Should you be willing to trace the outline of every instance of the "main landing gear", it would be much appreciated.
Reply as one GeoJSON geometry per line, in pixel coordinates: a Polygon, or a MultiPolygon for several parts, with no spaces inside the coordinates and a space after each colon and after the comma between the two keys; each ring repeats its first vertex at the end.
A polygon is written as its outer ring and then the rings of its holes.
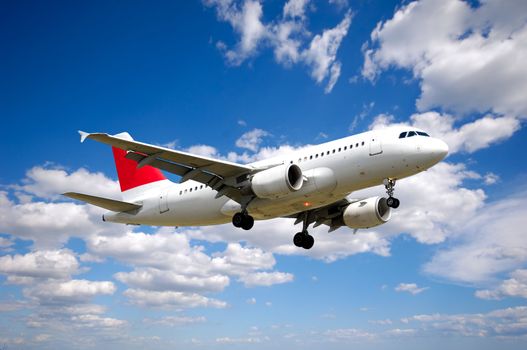
{"type": "Polygon", "coordinates": [[[307,250],[312,248],[314,244],[314,240],[313,236],[309,235],[307,229],[309,225],[309,213],[306,213],[303,222],[303,228],[301,232],[296,233],[293,239],[294,246],[301,247],[307,250]]]}
{"type": "Polygon", "coordinates": [[[395,209],[399,207],[400,203],[399,199],[393,197],[396,180],[394,179],[385,179],[383,183],[384,183],[388,197],[386,202],[388,206],[395,209]]]}
{"type": "Polygon", "coordinates": [[[233,217],[232,220],[233,225],[238,228],[242,228],[245,230],[250,230],[254,225],[254,218],[245,211],[244,211],[236,213],[233,217]]]}

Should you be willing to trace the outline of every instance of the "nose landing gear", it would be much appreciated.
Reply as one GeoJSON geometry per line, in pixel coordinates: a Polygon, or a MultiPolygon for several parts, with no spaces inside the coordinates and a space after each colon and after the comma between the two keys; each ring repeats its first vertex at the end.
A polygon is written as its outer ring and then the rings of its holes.
{"type": "Polygon", "coordinates": [[[395,209],[399,207],[400,203],[399,199],[393,197],[394,193],[394,188],[396,183],[396,179],[385,179],[383,182],[386,189],[386,191],[388,195],[387,201],[386,202],[388,206],[395,209]]]}

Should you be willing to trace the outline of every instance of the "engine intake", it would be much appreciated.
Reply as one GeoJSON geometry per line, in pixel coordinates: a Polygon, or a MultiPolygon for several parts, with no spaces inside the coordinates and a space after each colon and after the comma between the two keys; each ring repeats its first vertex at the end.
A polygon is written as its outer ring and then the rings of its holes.
{"type": "Polygon", "coordinates": [[[298,165],[294,164],[287,164],[274,167],[257,173],[252,177],[251,184],[251,189],[257,197],[271,199],[280,198],[300,189],[303,184],[303,176],[302,171],[298,165]]]}
{"type": "Polygon", "coordinates": [[[351,228],[356,229],[368,228],[380,225],[385,223],[391,218],[391,209],[387,204],[386,198],[377,196],[378,197],[372,197],[349,204],[344,211],[342,215],[342,218],[345,225],[351,228]]]}

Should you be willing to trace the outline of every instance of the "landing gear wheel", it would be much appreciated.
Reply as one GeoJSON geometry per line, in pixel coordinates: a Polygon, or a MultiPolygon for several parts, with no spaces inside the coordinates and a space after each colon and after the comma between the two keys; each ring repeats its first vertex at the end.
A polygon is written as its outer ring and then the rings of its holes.
{"type": "Polygon", "coordinates": [[[303,243],[305,234],[303,232],[299,232],[297,233],[296,233],[293,239],[293,242],[296,247],[303,247],[303,243]]]}
{"type": "Polygon", "coordinates": [[[313,247],[314,243],[314,238],[310,235],[306,233],[303,239],[303,243],[302,247],[307,250],[311,249],[313,247]]]}
{"type": "Polygon", "coordinates": [[[383,183],[384,183],[388,197],[386,201],[386,204],[390,207],[395,209],[399,207],[400,203],[400,202],[397,198],[393,197],[394,193],[394,188],[396,183],[396,179],[385,179],[383,183]]]}
{"type": "Polygon", "coordinates": [[[388,197],[390,198],[387,198],[386,203],[388,206],[395,209],[399,207],[400,203],[400,201],[396,198],[392,197],[388,197]]]}
{"type": "Polygon", "coordinates": [[[241,227],[242,228],[245,230],[250,230],[254,225],[254,219],[253,217],[249,215],[245,215],[243,218],[242,224],[241,227]]]}
{"type": "Polygon", "coordinates": [[[234,215],[232,219],[232,223],[235,227],[239,228],[243,226],[242,225],[244,220],[244,215],[240,212],[235,214],[234,215]]]}

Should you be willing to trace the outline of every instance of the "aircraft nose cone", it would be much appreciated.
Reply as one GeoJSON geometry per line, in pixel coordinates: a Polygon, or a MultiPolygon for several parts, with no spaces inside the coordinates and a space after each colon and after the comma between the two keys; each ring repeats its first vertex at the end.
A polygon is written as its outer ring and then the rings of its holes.
{"type": "Polygon", "coordinates": [[[440,160],[444,159],[447,155],[449,151],[449,147],[448,146],[444,141],[437,139],[436,142],[435,148],[435,152],[440,159],[440,160]]]}

